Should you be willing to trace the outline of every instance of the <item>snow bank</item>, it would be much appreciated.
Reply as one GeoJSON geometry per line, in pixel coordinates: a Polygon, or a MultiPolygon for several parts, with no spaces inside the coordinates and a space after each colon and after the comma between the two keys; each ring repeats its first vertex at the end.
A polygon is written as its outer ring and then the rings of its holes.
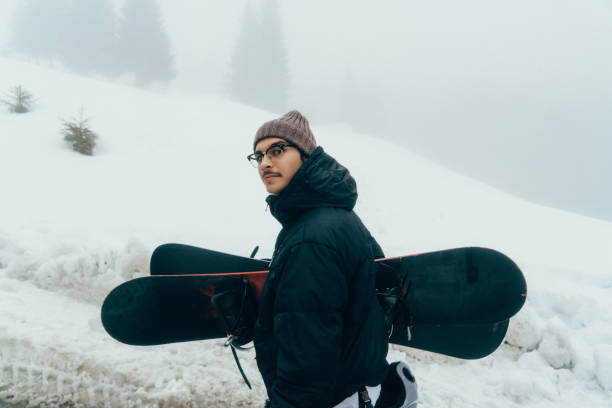
{"type": "Polygon", "coordinates": [[[235,367],[230,364],[232,354],[218,342],[205,342],[150,348],[139,348],[122,345],[113,340],[104,332],[99,319],[100,306],[88,304],[70,297],[37,288],[28,283],[2,277],[0,281],[0,380],[0,400],[33,405],[44,403],[53,406],[68,402],[88,406],[186,406],[190,400],[196,406],[261,406],[264,398],[254,359],[243,357],[245,370],[258,386],[254,393],[248,393],[235,367]]]}

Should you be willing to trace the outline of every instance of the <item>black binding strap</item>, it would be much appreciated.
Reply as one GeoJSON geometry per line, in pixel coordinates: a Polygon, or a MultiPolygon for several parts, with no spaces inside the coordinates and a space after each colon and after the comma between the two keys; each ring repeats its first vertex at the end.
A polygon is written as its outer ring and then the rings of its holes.
{"type": "MultiPolygon", "coordinates": [[[[248,387],[252,390],[252,389],[251,385],[242,368],[238,358],[237,354],[233,345],[234,344],[229,343],[230,346],[236,363],[243,378],[243,379],[248,387]]],[[[226,342],[226,346],[228,345],[226,342]]]]}

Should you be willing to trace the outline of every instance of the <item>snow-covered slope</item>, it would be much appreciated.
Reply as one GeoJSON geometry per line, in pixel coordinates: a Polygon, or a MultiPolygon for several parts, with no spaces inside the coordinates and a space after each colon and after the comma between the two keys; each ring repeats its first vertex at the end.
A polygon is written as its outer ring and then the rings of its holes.
{"type": "MultiPolygon", "coordinates": [[[[256,127],[276,116],[209,95],[152,93],[71,75],[7,59],[0,59],[0,92],[20,83],[40,99],[32,113],[16,116],[0,110],[0,404],[103,406],[158,406],[261,407],[266,395],[251,352],[241,356],[248,375],[255,385],[252,393],[244,386],[228,350],[216,341],[141,348],[119,344],[104,333],[98,315],[104,295],[123,280],[147,274],[149,253],[161,242],[181,242],[244,255],[256,245],[262,245],[261,256],[270,255],[279,226],[266,211],[265,191],[246,159],[256,127]],[[100,135],[95,157],[85,157],[72,152],[62,139],[60,119],[75,116],[82,105],[91,119],[91,128],[100,135]]],[[[610,407],[612,398],[612,224],[525,202],[438,166],[402,148],[343,127],[312,126],[319,143],[351,170],[358,183],[360,195],[357,211],[390,256],[465,245],[491,246],[508,254],[523,268],[530,288],[526,306],[512,321],[505,345],[489,357],[476,361],[464,361],[393,346],[388,359],[408,361],[417,377],[424,407],[552,407],[565,406],[610,407]]]]}

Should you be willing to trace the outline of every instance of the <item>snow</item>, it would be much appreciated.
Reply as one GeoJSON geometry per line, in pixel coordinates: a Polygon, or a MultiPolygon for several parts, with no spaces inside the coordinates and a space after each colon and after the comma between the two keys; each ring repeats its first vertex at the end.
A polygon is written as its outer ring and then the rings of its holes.
{"type": "MultiPolygon", "coordinates": [[[[133,347],[118,343],[105,333],[98,318],[103,297],[120,282],[147,274],[150,254],[159,243],[180,242],[237,254],[249,254],[255,245],[261,245],[260,256],[270,256],[279,226],[266,209],[264,188],[246,159],[256,127],[277,115],[237,104],[216,96],[178,92],[154,93],[73,75],[0,57],[0,89],[21,84],[40,99],[31,113],[22,116],[0,111],[0,406],[160,406],[261,407],[266,394],[251,351],[241,354],[241,360],[255,390],[249,392],[221,340],[152,347],[133,347]],[[100,139],[93,158],[76,154],[62,141],[60,119],[76,116],[82,105],[100,139]]],[[[318,143],[352,171],[361,192],[356,210],[390,256],[468,245],[492,247],[512,257],[522,267],[530,287],[525,308],[512,320],[504,345],[489,357],[473,361],[465,361],[397,346],[389,348],[389,361],[405,360],[417,378],[423,407],[612,407],[612,223],[532,204],[450,171],[388,142],[355,132],[343,125],[322,127],[312,124],[318,143]]]]}

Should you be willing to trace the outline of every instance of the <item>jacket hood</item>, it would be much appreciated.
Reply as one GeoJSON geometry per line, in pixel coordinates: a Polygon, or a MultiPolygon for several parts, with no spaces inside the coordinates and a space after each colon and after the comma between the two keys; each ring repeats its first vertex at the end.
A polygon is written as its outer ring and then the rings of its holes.
{"type": "Polygon", "coordinates": [[[356,182],[347,169],[336,161],[333,157],[324,152],[323,148],[318,146],[295,174],[287,186],[277,195],[269,195],[266,200],[270,207],[271,213],[283,226],[295,219],[304,212],[310,209],[322,207],[337,207],[352,210],[355,205],[357,198],[356,182]]]}

